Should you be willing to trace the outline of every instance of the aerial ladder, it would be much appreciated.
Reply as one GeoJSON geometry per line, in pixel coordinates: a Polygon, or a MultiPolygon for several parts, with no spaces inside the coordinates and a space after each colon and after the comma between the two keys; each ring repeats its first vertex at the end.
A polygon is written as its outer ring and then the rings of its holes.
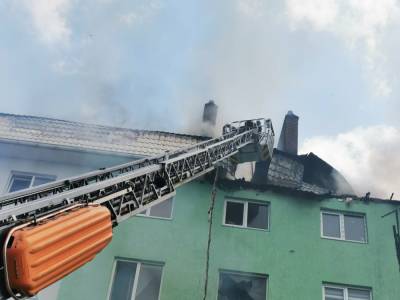
{"type": "Polygon", "coordinates": [[[74,177],[7,194],[0,197],[0,234],[2,245],[2,252],[0,270],[0,299],[24,299],[35,295],[41,290],[64,277],[89,261],[111,241],[113,227],[125,220],[175,195],[178,187],[210,172],[219,166],[227,168],[233,163],[250,161],[269,160],[272,155],[274,139],[274,131],[270,120],[261,118],[236,122],[223,126],[223,133],[220,137],[204,141],[187,148],[165,153],[156,157],[146,158],[115,166],[94,171],[74,177]]]}

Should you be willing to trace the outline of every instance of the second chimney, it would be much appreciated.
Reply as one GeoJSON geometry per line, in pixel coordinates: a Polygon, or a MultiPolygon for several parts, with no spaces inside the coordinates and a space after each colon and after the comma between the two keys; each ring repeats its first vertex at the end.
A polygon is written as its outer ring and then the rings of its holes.
{"type": "Polygon", "coordinates": [[[277,149],[297,156],[298,150],[298,123],[299,117],[295,115],[292,111],[288,111],[285,117],[282,128],[277,149]]]}
{"type": "Polygon", "coordinates": [[[218,106],[213,102],[215,101],[211,100],[209,102],[204,105],[203,118],[203,122],[210,123],[211,125],[215,125],[217,116],[218,106]]]}

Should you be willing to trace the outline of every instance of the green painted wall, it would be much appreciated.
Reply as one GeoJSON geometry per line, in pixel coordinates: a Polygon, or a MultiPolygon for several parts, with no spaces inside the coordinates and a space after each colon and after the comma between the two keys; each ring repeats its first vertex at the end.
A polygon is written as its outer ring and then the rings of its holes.
{"type": "MultiPolygon", "coordinates": [[[[338,283],[372,287],[374,300],[393,300],[400,299],[400,275],[396,258],[391,226],[395,222],[391,216],[382,220],[380,216],[394,208],[392,204],[355,201],[347,204],[336,199],[310,199],[268,191],[258,192],[249,190],[227,191],[218,190],[215,209],[210,264],[209,291],[207,299],[215,300],[217,296],[219,269],[225,269],[267,274],[269,278],[268,285],[268,300],[322,300],[322,282],[338,283]],[[368,232],[368,243],[364,244],[324,239],[320,238],[320,208],[325,208],[366,213],[368,232]],[[270,202],[270,231],[235,228],[222,225],[224,197],[228,196],[270,202]]],[[[172,221],[141,217],[134,217],[115,228],[113,242],[95,260],[63,280],[59,292],[58,300],[85,299],[106,299],[110,283],[114,257],[120,257],[165,262],[164,266],[160,300],[181,300],[202,299],[205,263],[205,252],[207,240],[207,214],[211,187],[207,183],[195,182],[179,188],[175,201],[172,221]]]]}

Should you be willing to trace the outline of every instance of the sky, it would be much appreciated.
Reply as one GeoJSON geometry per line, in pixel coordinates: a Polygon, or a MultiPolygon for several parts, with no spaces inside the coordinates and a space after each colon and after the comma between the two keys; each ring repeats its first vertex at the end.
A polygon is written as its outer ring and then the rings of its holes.
{"type": "Polygon", "coordinates": [[[398,115],[400,108],[400,58],[398,51],[400,44],[400,2],[396,0],[301,0],[247,0],[197,1],[137,0],[131,1],[95,0],[2,0],[0,6],[0,112],[34,115],[78,121],[142,129],[153,129],[198,134],[203,104],[211,98],[219,105],[218,125],[235,120],[260,117],[271,118],[278,134],[285,114],[290,109],[300,116],[299,141],[301,153],[313,152],[325,159],[345,175],[360,194],[369,191],[384,198],[394,192],[400,197],[400,180],[397,175],[400,167],[400,119],[398,115]]]}

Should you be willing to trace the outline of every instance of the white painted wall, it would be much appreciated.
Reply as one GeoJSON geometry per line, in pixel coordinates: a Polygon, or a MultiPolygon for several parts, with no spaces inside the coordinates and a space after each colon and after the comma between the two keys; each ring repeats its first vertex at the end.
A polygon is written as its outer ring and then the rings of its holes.
{"type": "MultiPolygon", "coordinates": [[[[104,167],[108,167],[137,159],[137,157],[131,156],[132,157],[115,155],[104,153],[94,153],[78,151],[66,150],[58,148],[45,147],[38,145],[29,145],[4,142],[0,142],[0,195],[8,192],[12,171],[16,171],[33,173],[37,173],[56,176],[56,179],[61,179],[77,175],[104,167]]],[[[39,293],[39,300],[53,300],[57,298],[59,283],[56,283],[39,293]]]]}

